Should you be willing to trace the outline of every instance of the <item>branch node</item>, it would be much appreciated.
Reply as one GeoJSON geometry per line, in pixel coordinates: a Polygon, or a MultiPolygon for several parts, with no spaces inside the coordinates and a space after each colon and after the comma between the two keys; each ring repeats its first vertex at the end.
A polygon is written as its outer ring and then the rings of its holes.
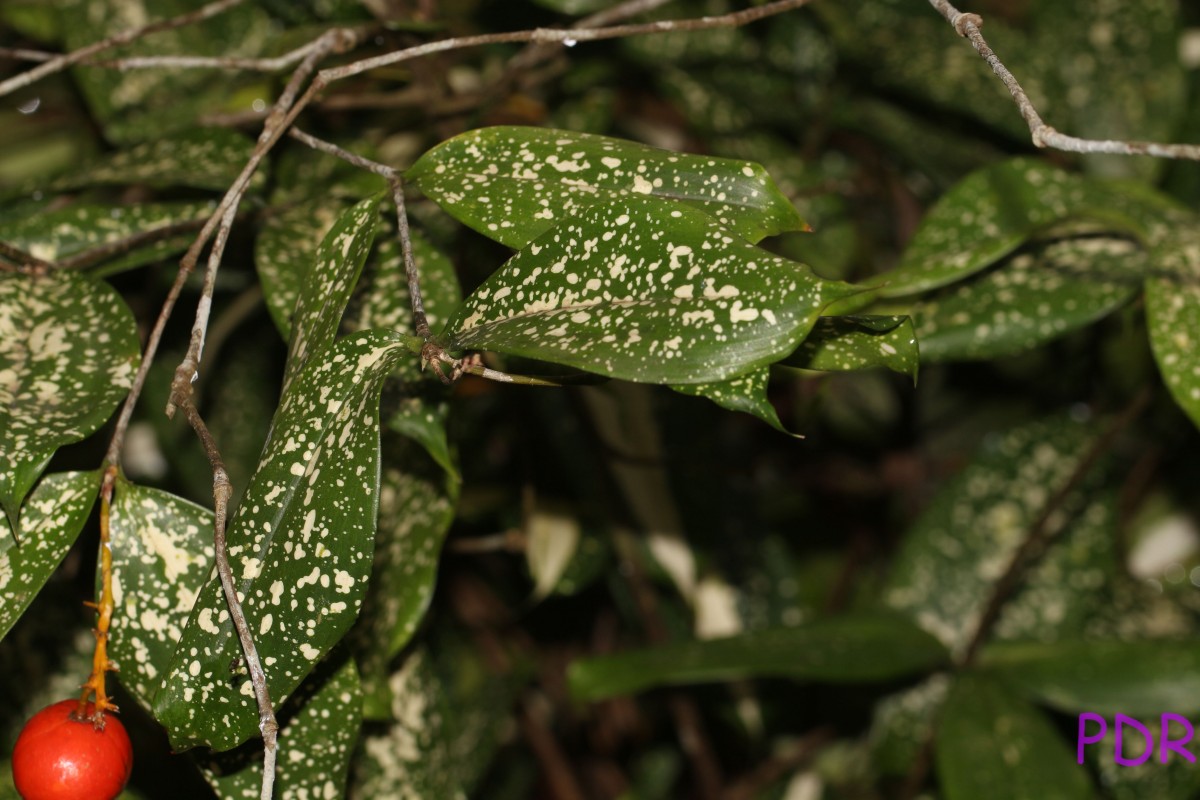
{"type": "Polygon", "coordinates": [[[952,24],[958,34],[964,38],[969,38],[970,32],[967,26],[973,26],[977,30],[981,29],[984,21],[980,15],[973,13],[959,13],[952,19],[952,24]]]}

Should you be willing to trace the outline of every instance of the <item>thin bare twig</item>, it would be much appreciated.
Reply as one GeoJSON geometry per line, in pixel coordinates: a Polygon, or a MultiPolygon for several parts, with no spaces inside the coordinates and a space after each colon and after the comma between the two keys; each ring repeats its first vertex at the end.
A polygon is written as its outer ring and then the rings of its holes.
{"type": "Polygon", "coordinates": [[[289,136],[315,149],[337,157],[361,169],[371,172],[388,180],[396,179],[399,174],[398,170],[344,149],[334,144],[311,135],[293,126],[288,132],[289,136]]]}
{"type": "Polygon", "coordinates": [[[0,240],[0,271],[10,271],[33,275],[45,274],[53,269],[53,265],[7,242],[0,240]]]}
{"type": "Polygon", "coordinates": [[[493,44],[530,42],[541,43],[560,43],[570,47],[582,42],[673,32],[693,31],[737,27],[807,5],[811,0],[777,0],[766,4],[718,16],[668,20],[639,24],[616,25],[604,27],[561,29],[538,29],[450,38],[427,43],[321,71],[315,82],[324,87],[330,83],[381,67],[444,51],[493,44]]]}
{"type": "Polygon", "coordinates": [[[90,58],[98,53],[126,44],[150,34],[178,28],[208,19],[244,2],[244,0],[217,0],[192,12],[167,19],[157,21],[138,28],[126,30],[66,54],[45,61],[40,65],[0,83],[0,96],[4,96],[18,89],[29,85],[48,75],[56,73],[90,58]]]}
{"type": "Polygon", "coordinates": [[[1030,129],[1033,144],[1040,148],[1049,148],[1069,152],[1097,154],[1144,155],[1175,159],[1200,160],[1200,144],[1169,144],[1139,141],[1103,140],[1085,139],[1063,134],[1045,123],[1019,83],[990,47],[980,32],[984,20],[977,14],[960,12],[947,0],[929,0],[932,6],[950,23],[959,34],[967,39],[1005,85],[1030,129]]]}
{"type": "Polygon", "coordinates": [[[279,727],[275,716],[264,670],[242,607],[238,601],[236,587],[228,556],[226,537],[228,502],[233,490],[226,469],[215,442],[189,395],[181,399],[181,408],[200,440],[213,470],[214,518],[214,556],[218,574],[250,676],[260,716],[259,728],[264,741],[264,772],[260,796],[262,800],[271,800],[272,795],[277,754],[277,736],[279,727]]]}

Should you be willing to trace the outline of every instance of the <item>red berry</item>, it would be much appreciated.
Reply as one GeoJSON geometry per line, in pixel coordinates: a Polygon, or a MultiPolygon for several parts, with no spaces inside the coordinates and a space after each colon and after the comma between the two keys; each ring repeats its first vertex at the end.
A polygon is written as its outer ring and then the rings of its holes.
{"type": "MultiPolygon", "coordinates": [[[[123,725],[112,715],[106,715],[104,730],[97,730],[90,720],[75,720],[72,715],[78,708],[78,700],[64,700],[41,710],[28,721],[19,736],[12,754],[13,777],[18,792],[24,800],[111,800],[120,794],[130,775],[132,764],[132,746],[123,725]]],[[[89,715],[94,711],[90,702],[85,711],[89,715]]]]}

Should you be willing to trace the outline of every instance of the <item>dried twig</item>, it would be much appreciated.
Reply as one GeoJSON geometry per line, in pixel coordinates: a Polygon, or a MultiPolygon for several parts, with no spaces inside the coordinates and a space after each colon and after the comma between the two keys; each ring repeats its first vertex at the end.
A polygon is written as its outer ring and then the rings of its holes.
{"type": "Polygon", "coordinates": [[[978,14],[960,12],[947,0],[930,0],[931,5],[951,24],[960,35],[968,39],[976,50],[1006,86],[1028,126],[1034,146],[1070,152],[1130,155],[1144,155],[1175,159],[1200,160],[1200,144],[1165,144],[1153,142],[1085,139],[1063,134],[1044,122],[1018,81],[990,48],[980,31],[983,21],[978,14]]]}
{"type": "Polygon", "coordinates": [[[4,96],[20,88],[27,86],[48,75],[59,72],[71,66],[85,61],[98,53],[129,43],[150,34],[182,27],[210,18],[244,2],[244,0],[217,0],[192,12],[167,19],[154,22],[139,28],[122,31],[109,37],[71,52],[45,61],[38,66],[0,83],[0,96],[4,96]]]}
{"type": "Polygon", "coordinates": [[[315,82],[323,87],[333,82],[381,67],[403,62],[435,53],[470,47],[508,43],[559,43],[569,47],[581,42],[595,41],[671,32],[680,32],[737,27],[807,5],[813,0],[778,0],[766,4],[722,15],[697,18],[666,20],[648,23],[605,26],[592,28],[548,29],[543,28],[492,34],[484,34],[444,39],[365,59],[339,67],[321,70],[315,82]]]}
{"type": "Polygon", "coordinates": [[[200,440],[213,470],[214,518],[214,558],[222,587],[250,676],[260,716],[259,728],[264,741],[264,771],[260,794],[261,800],[268,800],[272,797],[277,753],[277,736],[279,727],[275,717],[264,670],[242,607],[238,601],[236,587],[228,556],[226,540],[226,525],[229,500],[233,491],[225,466],[215,442],[189,395],[181,400],[180,406],[200,440]]]}
{"type": "Polygon", "coordinates": [[[0,271],[18,272],[33,275],[45,274],[52,269],[53,265],[7,242],[0,240],[0,271]]]}

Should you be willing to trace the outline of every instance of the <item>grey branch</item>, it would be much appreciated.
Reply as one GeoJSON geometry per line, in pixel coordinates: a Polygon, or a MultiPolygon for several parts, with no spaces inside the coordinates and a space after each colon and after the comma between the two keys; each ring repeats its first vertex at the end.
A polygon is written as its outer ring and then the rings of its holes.
{"type": "Polygon", "coordinates": [[[983,21],[978,14],[960,12],[947,0],[930,0],[931,5],[949,22],[960,35],[968,39],[976,50],[1008,89],[1028,126],[1034,146],[1070,152],[1128,155],[1144,155],[1175,159],[1200,160],[1200,144],[1166,144],[1153,142],[1085,139],[1064,134],[1045,123],[1016,78],[1004,65],[985,40],[981,32],[983,21]]]}

